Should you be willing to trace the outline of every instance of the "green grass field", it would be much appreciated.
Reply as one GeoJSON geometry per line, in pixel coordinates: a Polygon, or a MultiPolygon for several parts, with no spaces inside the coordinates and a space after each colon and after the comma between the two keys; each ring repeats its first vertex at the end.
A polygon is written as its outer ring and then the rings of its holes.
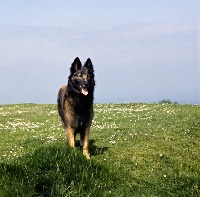
{"type": "Polygon", "coordinates": [[[54,197],[111,196],[121,197],[136,196],[145,196],[149,197],[154,196],[195,197],[200,196],[200,106],[194,105],[132,103],[134,104],[95,104],[94,107],[95,114],[91,130],[90,141],[90,147],[91,159],[87,160],[82,154],[78,145],[75,149],[67,147],[65,136],[58,115],[56,105],[39,105],[35,104],[5,105],[0,105],[0,197],[54,197]]]}

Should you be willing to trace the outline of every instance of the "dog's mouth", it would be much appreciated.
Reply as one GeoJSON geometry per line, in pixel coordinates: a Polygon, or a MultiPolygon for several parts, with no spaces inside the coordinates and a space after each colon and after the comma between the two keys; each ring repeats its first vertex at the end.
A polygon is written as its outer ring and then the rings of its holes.
{"type": "Polygon", "coordinates": [[[87,88],[86,88],[82,86],[80,86],[81,92],[82,94],[86,96],[87,94],[88,96],[88,92],[87,88]]]}

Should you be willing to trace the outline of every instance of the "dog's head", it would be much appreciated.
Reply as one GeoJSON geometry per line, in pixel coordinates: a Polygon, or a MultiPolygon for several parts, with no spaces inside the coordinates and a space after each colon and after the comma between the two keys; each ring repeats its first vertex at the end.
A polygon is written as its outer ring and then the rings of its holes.
{"type": "Polygon", "coordinates": [[[77,57],[72,64],[70,70],[69,82],[73,85],[73,91],[79,92],[80,93],[86,96],[89,94],[87,93],[93,93],[95,84],[94,76],[94,72],[93,65],[90,59],[88,58],[83,67],[82,65],[78,57],[77,57]]]}

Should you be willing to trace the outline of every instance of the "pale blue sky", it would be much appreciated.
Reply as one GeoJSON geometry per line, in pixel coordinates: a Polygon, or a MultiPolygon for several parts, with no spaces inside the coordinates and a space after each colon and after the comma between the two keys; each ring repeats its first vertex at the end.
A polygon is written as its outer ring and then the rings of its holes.
{"type": "Polygon", "coordinates": [[[157,102],[163,99],[168,99],[182,103],[200,103],[199,87],[200,83],[199,61],[200,15],[200,1],[196,0],[170,0],[166,1],[158,0],[145,1],[141,0],[119,1],[93,1],[31,0],[2,0],[0,6],[0,104],[32,102],[39,103],[55,103],[59,87],[67,83],[67,79],[71,62],[78,55],[83,62],[89,57],[92,59],[95,69],[97,84],[95,92],[95,102],[157,102]]]}
{"type": "Polygon", "coordinates": [[[69,1],[65,0],[57,0],[59,1],[51,0],[46,1],[44,0],[2,0],[0,3],[0,8],[1,18],[0,20],[1,24],[6,24],[42,26],[51,26],[78,27],[79,25],[91,28],[96,27],[102,28],[107,27],[114,26],[125,23],[161,23],[165,22],[174,23],[199,23],[200,3],[198,0],[157,0],[118,0],[120,1],[111,0],[93,1],[95,0],[79,1],[73,0],[69,1]]]}

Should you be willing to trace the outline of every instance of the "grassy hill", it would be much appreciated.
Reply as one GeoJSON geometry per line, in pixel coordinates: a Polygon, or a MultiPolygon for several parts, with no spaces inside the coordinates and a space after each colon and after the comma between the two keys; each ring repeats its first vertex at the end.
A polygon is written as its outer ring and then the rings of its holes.
{"type": "Polygon", "coordinates": [[[19,196],[20,197],[39,197],[94,196],[114,196],[118,197],[122,196],[126,197],[131,196],[166,196],[183,197],[200,196],[200,106],[194,105],[159,104],[132,103],[134,104],[95,104],[94,108],[95,112],[90,138],[90,146],[91,160],[87,160],[81,153],[77,140],[77,147],[74,149],[69,148],[66,144],[65,134],[58,116],[56,105],[39,105],[35,104],[5,105],[0,106],[0,196],[5,197],[19,196]]]}

